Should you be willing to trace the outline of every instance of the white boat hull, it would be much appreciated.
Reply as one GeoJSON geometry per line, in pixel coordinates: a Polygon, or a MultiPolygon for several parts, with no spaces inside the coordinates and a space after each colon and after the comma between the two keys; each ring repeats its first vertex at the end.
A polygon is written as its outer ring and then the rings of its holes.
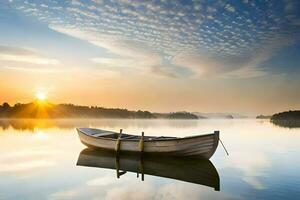
{"type": "MultiPolygon", "coordinates": [[[[143,153],[156,153],[168,155],[173,156],[194,156],[209,159],[214,153],[218,145],[219,137],[219,132],[217,131],[212,134],[201,135],[181,138],[175,138],[158,140],[145,140],[144,143],[143,153]]],[[[114,151],[116,146],[117,140],[116,138],[102,137],[93,136],[88,132],[86,128],[82,129],[77,129],[80,139],[82,143],[89,147],[110,150],[114,151]]],[[[132,152],[141,152],[139,143],[141,142],[137,139],[133,140],[120,138],[120,142],[119,151],[132,152]]],[[[98,129],[90,129],[94,131],[98,129]]]]}

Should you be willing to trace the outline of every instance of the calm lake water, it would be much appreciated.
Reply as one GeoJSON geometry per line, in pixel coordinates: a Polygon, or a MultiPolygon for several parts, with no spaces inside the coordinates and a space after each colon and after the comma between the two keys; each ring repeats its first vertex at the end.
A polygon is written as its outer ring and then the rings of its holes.
{"type": "MultiPolygon", "coordinates": [[[[0,120],[0,199],[140,199],[176,199],[180,200],[211,199],[300,199],[300,128],[286,128],[274,125],[267,120],[257,120],[253,119],[233,120],[104,120],[0,120]],[[176,178],[174,179],[150,175],[145,172],[144,181],[134,172],[128,172],[117,179],[116,170],[101,167],[114,167],[116,163],[112,156],[104,155],[107,162],[103,164],[100,156],[92,152],[80,152],[86,148],[79,140],[74,127],[94,127],[118,131],[121,127],[127,133],[139,134],[143,131],[149,135],[157,135],[182,136],[209,133],[219,129],[221,138],[231,155],[227,156],[220,145],[209,163],[202,164],[195,161],[176,161],[158,160],[151,162],[145,159],[144,164],[145,171],[157,167],[159,171],[150,171],[158,175],[176,178]],[[216,191],[214,187],[205,186],[218,184],[218,177],[220,191],[216,191]],[[81,165],[93,165],[98,167],[79,166],[76,162],[81,165]]],[[[131,163],[137,165],[142,162],[136,160],[131,163]]],[[[120,165],[126,165],[120,159],[120,165]]],[[[132,168],[140,169],[139,165],[132,168]]]]}

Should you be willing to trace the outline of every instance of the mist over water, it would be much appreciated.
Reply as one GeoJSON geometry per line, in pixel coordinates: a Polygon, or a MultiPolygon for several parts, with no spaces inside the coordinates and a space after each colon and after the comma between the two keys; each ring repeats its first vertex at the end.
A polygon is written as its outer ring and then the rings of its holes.
{"type": "Polygon", "coordinates": [[[161,120],[93,119],[37,120],[0,120],[0,199],[273,199],[293,199],[300,194],[300,163],[298,159],[299,154],[300,128],[286,128],[275,125],[267,120],[246,119],[224,120],[161,120]],[[93,127],[117,131],[122,128],[125,133],[140,134],[143,130],[146,135],[162,135],[183,137],[189,135],[204,134],[219,130],[221,138],[229,152],[228,157],[220,145],[214,155],[210,160],[213,166],[217,170],[220,180],[220,191],[215,191],[214,188],[199,184],[145,174],[144,181],[133,172],[127,172],[118,179],[114,169],[78,166],[80,152],[87,147],[81,144],[76,132],[75,127],[93,127]]]}

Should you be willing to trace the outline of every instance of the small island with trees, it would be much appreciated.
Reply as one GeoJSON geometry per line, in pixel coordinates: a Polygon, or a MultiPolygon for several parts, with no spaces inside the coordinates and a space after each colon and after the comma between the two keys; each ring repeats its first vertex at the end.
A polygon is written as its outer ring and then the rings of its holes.
{"type": "Polygon", "coordinates": [[[300,110],[290,111],[292,110],[284,112],[283,112],[275,114],[271,117],[271,120],[300,120],[300,110]]]}
{"type": "Polygon", "coordinates": [[[167,115],[167,118],[172,119],[198,119],[200,118],[196,115],[188,112],[174,112],[176,113],[171,113],[167,115]]]}
{"type": "Polygon", "coordinates": [[[300,127],[300,110],[297,110],[293,111],[288,111],[274,114],[271,118],[271,122],[278,126],[291,128],[296,127],[300,127]]]}
{"type": "Polygon", "coordinates": [[[256,119],[269,119],[273,116],[269,115],[260,115],[256,116],[256,119]]]}

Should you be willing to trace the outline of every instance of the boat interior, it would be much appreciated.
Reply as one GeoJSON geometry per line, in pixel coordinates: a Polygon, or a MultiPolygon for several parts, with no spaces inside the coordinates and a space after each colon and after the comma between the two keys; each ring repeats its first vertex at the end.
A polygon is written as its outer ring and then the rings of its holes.
{"type": "MultiPolygon", "coordinates": [[[[84,132],[84,133],[94,137],[103,138],[105,138],[118,139],[119,135],[119,133],[117,132],[108,131],[99,129],[85,128],[79,128],[79,131],[84,132]]],[[[178,137],[160,136],[144,136],[144,141],[163,140],[175,139],[178,137]]],[[[121,138],[119,139],[126,140],[140,140],[141,136],[122,133],[121,138]]]]}

